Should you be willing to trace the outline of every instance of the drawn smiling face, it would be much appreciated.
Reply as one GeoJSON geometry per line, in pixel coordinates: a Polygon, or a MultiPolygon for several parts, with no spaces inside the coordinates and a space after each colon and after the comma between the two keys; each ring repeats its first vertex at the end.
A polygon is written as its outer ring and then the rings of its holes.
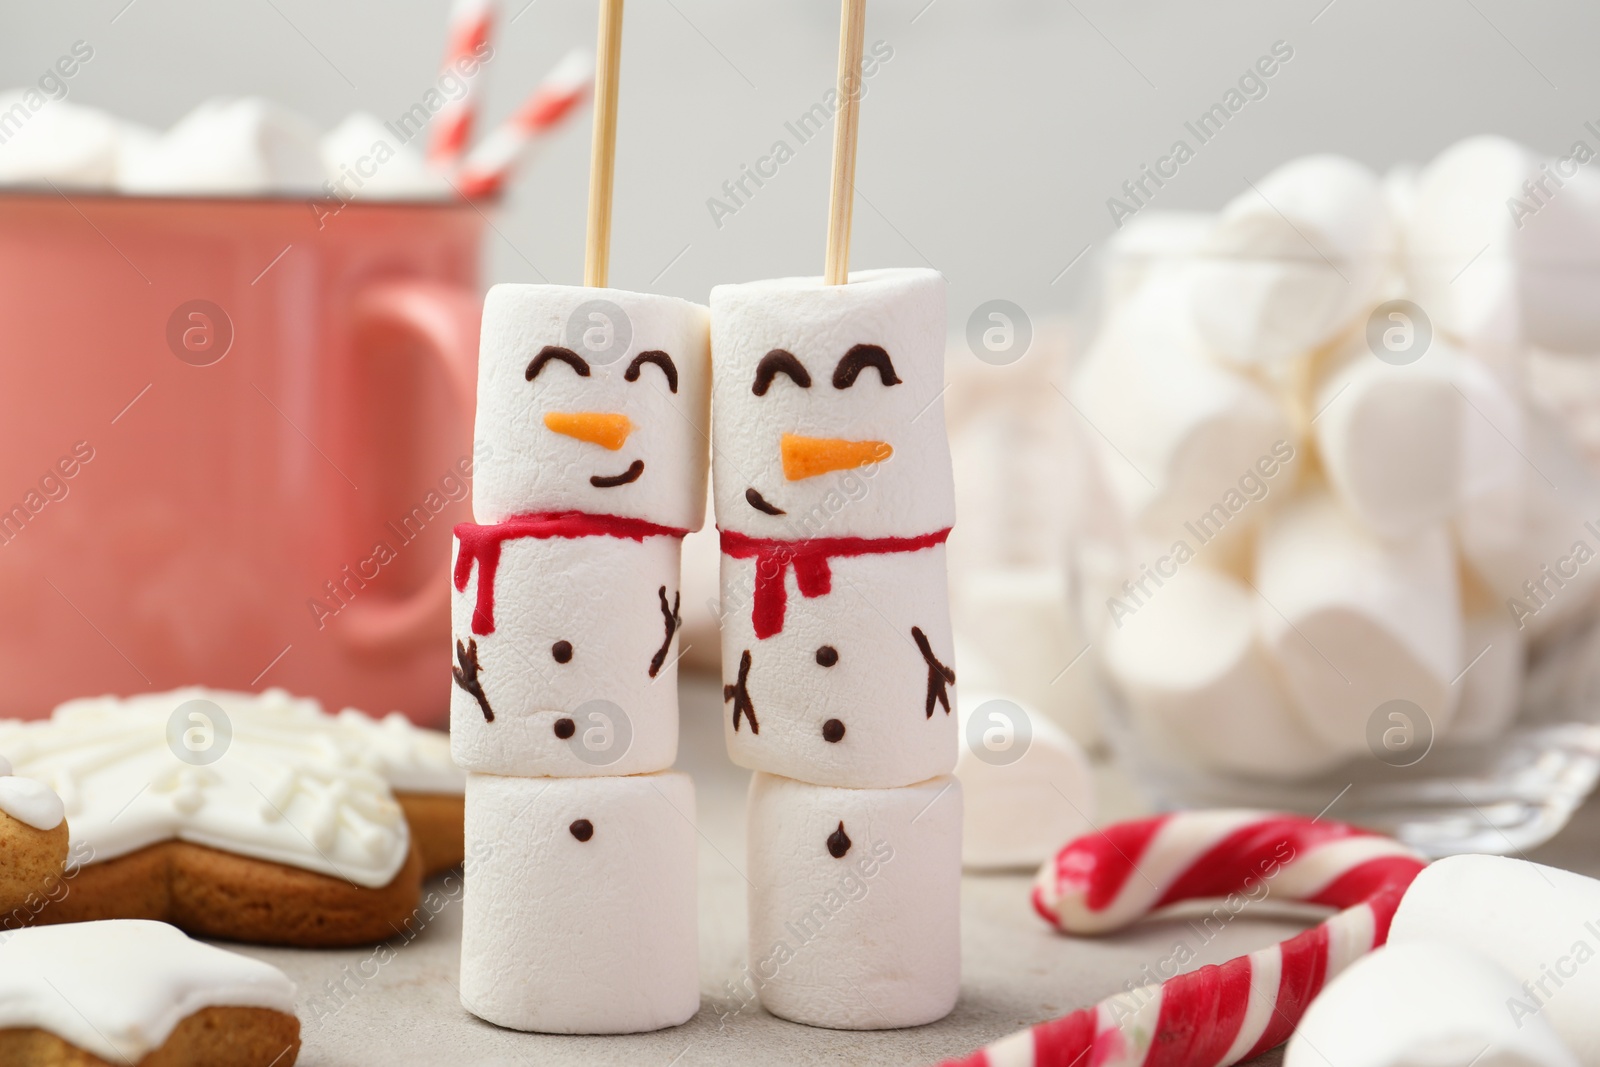
{"type": "Polygon", "coordinates": [[[944,335],[943,280],[933,270],[860,272],[845,286],[824,287],[818,279],[790,279],[719,287],[713,291],[713,393],[718,415],[714,439],[716,504],[719,527],[752,536],[788,539],[847,536],[907,536],[947,527],[953,522],[953,492],[942,408],[944,335]]]}
{"type": "MultiPolygon", "coordinates": [[[[543,417],[544,427],[552,432],[614,452],[622,451],[636,427],[627,414],[621,411],[603,412],[546,411],[543,417]]],[[[567,347],[546,345],[529,364],[524,376],[531,383],[552,363],[568,365],[579,377],[593,377],[592,367],[588,360],[567,347]]],[[[678,370],[672,356],[664,350],[648,350],[634,356],[623,376],[625,382],[637,382],[645,366],[659,367],[668,392],[675,394],[679,386],[678,370]]],[[[598,489],[613,489],[632,484],[644,476],[646,464],[643,458],[634,458],[622,472],[614,474],[592,474],[588,479],[591,486],[598,489]]]]}
{"type": "Polygon", "coordinates": [[[475,471],[474,512],[479,522],[496,522],[517,514],[558,511],[618,515],[684,529],[698,529],[703,511],[709,393],[709,357],[705,308],[667,297],[559,286],[496,286],[486,299],[480,361],[477,436],[483,454],[475,471]]]}

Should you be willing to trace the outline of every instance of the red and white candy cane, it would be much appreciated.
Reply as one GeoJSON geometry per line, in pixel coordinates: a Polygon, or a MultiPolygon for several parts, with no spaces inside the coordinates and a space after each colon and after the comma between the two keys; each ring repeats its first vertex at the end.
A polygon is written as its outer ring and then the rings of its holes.
{"type": "Polygon", "coordinates": [[[1036,911],[1068,934],[1094,934],[1119,929],[1160,908],[1183,901],[1227,898],[1268,888],[1264,899],[1323,905],[1341,910],[1315,927],[1277,945],[1108,998],[1098,1004],[1006,1037],[959,1062],[962,1067],[1222,1067],[1256,1056],[1286,1040],[1321,987],[1355,959],[1383,944],[1401,896],[1425,861],[1394,840],[1341,823],[1254,812],[1212,811],[1173,814],[1119,824],[1073,841],[1041,869],[1032,894],[1036,911]]]}
{"type": "Polygon", "coordinates": [[[493,131],[469,153],[458,174],[456,184],[462,195],[478,199],[499,192],[520,160],[532,147],[551,133],[593,91],[594,67],[592,53],[576,48],[567,54],[536,88],[530,97],[511,118],[493,131]]]}
{"type": "Polygon", "coordinates": [[[490,37],[493,15],[493,0],[455,0],[450,16],[446,52],[441,66],[444,73],[464,82],[464,92],[458,99],[448,100],[433,117],[427,151],[428,161],[441,170],[451,172],[458,167],[466,150],[478,112],[477,78],[463,78],[456,66],[464,61],[478,62],[480,51],[490,37]]]}

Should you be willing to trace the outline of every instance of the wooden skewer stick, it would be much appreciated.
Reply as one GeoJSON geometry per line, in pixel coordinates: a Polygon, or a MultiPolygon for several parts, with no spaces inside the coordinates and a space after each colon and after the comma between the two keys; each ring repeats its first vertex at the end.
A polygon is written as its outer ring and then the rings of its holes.
{"type": "Polygon", "coordinates": [[[825,271],[825,284],[844,285],[848,279],[855,168],[859,125],[859,109],[862,86],[861,67],[864,40],[866,0],[842,0],[840,44],[838,63],[838,109],[835,115],[835,132],[825,271]]]}
{"type": "Polygon", "coordinates": [[[607,286],[609,262],[623,10],[623,0],[600,0],[595,91],[595,113],[591,160],[585,269],[585,286],[600,288],[607,286]]]}

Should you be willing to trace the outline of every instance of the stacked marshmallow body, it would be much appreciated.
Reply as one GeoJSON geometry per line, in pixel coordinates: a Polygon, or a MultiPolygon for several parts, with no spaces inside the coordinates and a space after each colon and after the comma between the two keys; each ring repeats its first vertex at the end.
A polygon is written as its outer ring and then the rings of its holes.
{"type": "Polygon", "coordinates": [[[461,998],[467,1010],[504,1027],[562,1033],[632,1033],[684,1023],[698,1008],[693,785],[685,775],[664,773],[676,757],[680,539],[702,522],[709,393],[707,309],[669,298],[598,289],[501,285],[486,298],[480,354],[475,522],[457,527],[452,615],[456,658],[452,696],[452,754],[468,772],[466,837],[472,856],[464,912],[461,998]]]}
{"type": "Polygon", "coordinates": [[[533,779],[474,774],[467,780],[465,832],[473,850],[464,902],[462,1000],[469,1011],[504,1027],[553,1033],[623,1033],[653,1030],[685,1022],[698,1008],[694,786],[687,775],[669,772],[625,777],[533,779]]]}
{"type": "Polygon", "coordinates": [[[845,286],[826,286],[813,277],[724,286],[713,289],[714,498],[722,543],[724,730],[733,762],[755,769],[748,827],[751,859],[750,954],[762,1002],[774,1015],[840,1029],[917,1025],[942,1017],[953,1006],[959,982],[960,785],[948,776],[956,763],[957,724],[944,542],[954,519],[954,491],[943,413],[944,281],[932,270],[884,270],[856,273],[845,286]],[[796,935],[791,923],[833,897],[808,927],[796,935]]]}

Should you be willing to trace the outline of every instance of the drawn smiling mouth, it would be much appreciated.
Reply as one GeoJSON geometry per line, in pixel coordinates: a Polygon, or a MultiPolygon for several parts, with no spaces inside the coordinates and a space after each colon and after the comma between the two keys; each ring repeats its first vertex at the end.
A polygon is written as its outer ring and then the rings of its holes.
{"type": "Polygon", "coordinates": [[[787,514],[784,510],[770,503],[755,489],[751,487],[746,489],[745,499],[752,508],[765,514],[773,516],[781,516],[787,514]]]}
{"type": "Polygon", "coordinates": [[[645,468],[644,460],[640,459],[632,462],[624,473],[611,476],[595,475],[590,478],[591,485],[597,488],[607,488],[616,487],[632,483],[641,477],[645,468]]]}

